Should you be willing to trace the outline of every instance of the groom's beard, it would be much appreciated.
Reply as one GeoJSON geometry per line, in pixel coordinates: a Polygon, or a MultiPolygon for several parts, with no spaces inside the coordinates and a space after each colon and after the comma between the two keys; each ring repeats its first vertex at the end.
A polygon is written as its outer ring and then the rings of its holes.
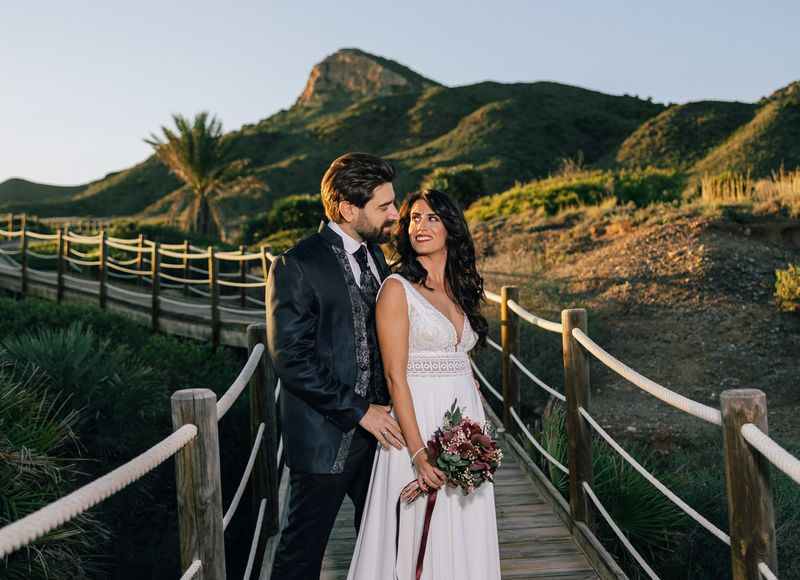
{"type": "Polygon", "coordinates": [[[360,216],[355,225],[355,231],[364,241],[375,244],[382,244],[386,243],[390,240],[392,227],[396,223],[395,220],[387,220],[380,226],[376,226],[370,222],[365,216],[360,216]]]}

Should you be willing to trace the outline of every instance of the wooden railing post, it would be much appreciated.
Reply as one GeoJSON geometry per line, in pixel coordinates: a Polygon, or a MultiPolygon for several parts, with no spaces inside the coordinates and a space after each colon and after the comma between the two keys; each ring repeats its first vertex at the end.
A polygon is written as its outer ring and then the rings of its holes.
{"type": "Polygon", "coordinates": [[[22,269],[21,276],[21,293],[23,297],[27,296],[28,288],[28,243],[27,228],[25,214],[22,214],[20,243],[21,253],[21,263],[22,269]]]}
{"type": "Polygon", "coordinates": [[[590,427],[579,411],[581,407],[590,412],[590,380],[588,355],[572,335],[572,329],[577,328],[588,334],[587,313],[585,309],[562,310],[562,336],[566,405],[566,419],[568,447],[569,490],[571,515],[574,520],[584,522],[590,529],[594,530],[594,511],[590,502],[583,491],[583,481],[593,487],[592,443],[590,427]]]}
{"type": "Polygon", "coordinates": [[[63,230],[60,227],[57,231],[57,301],[59,302],[63,300],[64,292],[64,279],[65,243],[63,230]]]}
{"type": "Polygon", "coordinates": [[[22,238],[26,235],[27,225],[27,214],[24,213],[20,215],[20,230],[22,235],[20,241],[20,249],[22,246],[22,238]]]}
{"type": "Polygon", "coordinates": [[[151,254],[151,274],[152,278],[151,293],[151,325],[153,332],[159,331],[159,322],[160,308],[159,301],[160,279],[160,255],[158,242],[153,242],[151,254]]]}
{"type": "Polygon", "coordinates": [[[196,558],[202,562],[200,576],[203,580],[225,580],[226,576],[221,478],[216,395],[209,389],[188,389],[175,392],[171,398],[172,420],[174,430],[190,422],[198,428],[198,436],[175,455],[178,516],[180,547],[180,563],[182,571],[187,569],[196,558]]]}
{"type": "Polygon", "coordinates": [[[107,264],[108,256],[107,235],[105,230],[101,230],[100,235],[100,262],[98,274],[99,280],[99,305],[101,309],[106,309],[107,289],[107,264]]]}
{"type": "Polygon", "coordinates": [[[733,574],[733,580],[760,580],[761,575],[758,569],[759,562],[763,562],[777,575],[777,560],[773,502],[769,460],[748,445],[741,433],[742,424],[752,423],[766,434],[768,430],[766,395],[758,389],[736,389],[721,392],[720,399],[723,427],[723,438],[733,574]]]}
{"type": "MultiPolygon", "coordinates": [[[[262,271],[264,283],[264,299],[266,303],[266,286],[268,279],[269,271],[271,266],[271,262],[268,255],[271,250],[271,246],[265,245],[261,247],[261,253],[262,271]]],[[[265,313],[267,307],[269,307],[265,305],[265,313]]]]}
{"type": "Polygon", "coordinates": [[[502,286],[501,291],[501,326],[502,364],[501,371],[503,398],[503,421],[505,429],[509,432],[516,435],[520,432],[511,414],[512,407],[519,416],[521,412],[517,369],[509,357],[513,354],[518,357],[519,351],[519,317],[508,308],[508,300],[519,301],[519,289],[515,286],[502,286]]]}
{"type": "MultiPolygon", "coordinates": [[[[252,487],[252,498],[253,520],[255,521],[262,499],[266,498],[266,507],[255,562],[262,561],[267,539],[279,532],[279,506],[278,493],[279,479],[277,457],[277,449],[278,443],[275,395],[276,376],[268,353],[266,350],[250,381],[251,439],[255,437],[261,422],[265,425],[263,439],[254,464],[252,487]]],[[[266,324],[253,324],[248,326],[248,345],[250,353],[258,343],[266,346],[266,324]]]]}
{"type": "Polygon", "coordinates": [[[70,234],[70,222],[67,222],[65,226],[64,233],[66,237],[64,247],[64,253],[65,259],[69,257],[70,251],[70,242],[69,238],[70,234]]]}
{"type": "MultiPolygon", "coordinates": [[[[140,251],[137,255],[136,269],[140,272],[142,271],[144,262],[144,252],[140,251]]],[[[144,248],[144,235],[140,233],[137,240],[137,245],[140,250],[144,248]]],[[[143,284],[143,275],[138,275],[136,281],[138,286],[139,285],[143,284]]]]}
{"type": "Polygon", "coordinates": [[[218,346],[220,337],[220,321],[219,300],[218,267],[218,261],[214,247],[209,246],[208,251],[209,252],[208,263],[211,319],[212,343],[214,347],[218,346]]]}
{"type": "MultiPolygon", "coordinates": [[[[189,251],[189,241],[185,238],[183,245],[183,279],[191,279],[190,261],[188,257],[189,251]]],[[[189,284],[184,282],[184,296],[189,296],[189,284]]]]}
{"type": "MultiPolygon", "coordinates": [[[[240,283],[245,284],[247,280],[247,264],[249,263],[242,259],[239,263],[239,277],[240,283]]],[[[247,304],[246,297],[246,292],[247,288],[243,286],[240,290],[240,307],[245,308],[247,304]]],[[[243,257],[246,252],[246,248],[244,245],[240,245],[240,253],[243,257]]]]}

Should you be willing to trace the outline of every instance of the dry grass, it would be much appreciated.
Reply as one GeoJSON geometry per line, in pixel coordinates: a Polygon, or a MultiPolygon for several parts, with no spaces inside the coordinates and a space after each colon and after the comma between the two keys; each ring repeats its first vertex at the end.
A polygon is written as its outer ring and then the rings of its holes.
{"type": "Polygon", "coordinates": [[[770,177],[761,179],[752,179],[749,174],[728,173],[703,177],[700,183],[699,202],[707,206],[735,205],[750,205],[756,213],[775,213],[785,210],[792,217],[800,217],[800,169],[793,172],[787,172],[782,168],[778,171],[773,171],[770,177]]]}

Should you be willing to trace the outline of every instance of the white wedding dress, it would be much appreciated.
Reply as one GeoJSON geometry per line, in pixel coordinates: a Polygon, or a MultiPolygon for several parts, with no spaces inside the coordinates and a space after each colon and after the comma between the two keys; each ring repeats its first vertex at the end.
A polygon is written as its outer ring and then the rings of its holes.
{"type": "MultiPolygon", "coordinates": [[[[395,274],[386,278],[399,280],[404,285],[408,306],[409,340],[408,382],[421,435],[426,443],[455,400],[466,416],[482,422],[485,417],[470,366],[468,353],[478,340],[465,315],[460,344],[453,324],[433,306],[404,278],[395,274]]],[[[385,449],[379,447],[374,463],[364,514],[347,580],[414,580],[426,503],[425,495],[408,505],[400,504],[400,531],[395,570],[396,501],[403,487],[417,477],[407,450],[385,449]]],[[[445,487],[439,490],[432,516],[423,567],[422,580],[500,580],[500,568],[493,485],[486,483],[466,497],[460,488],[445,487]]]]}

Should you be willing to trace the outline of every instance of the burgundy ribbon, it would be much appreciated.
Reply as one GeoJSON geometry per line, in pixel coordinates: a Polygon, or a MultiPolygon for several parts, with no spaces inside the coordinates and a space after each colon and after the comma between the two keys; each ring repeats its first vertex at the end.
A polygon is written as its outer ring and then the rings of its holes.
{"type": "MultiPolygon", "coordinates": [[[[432,515],[438,493],[438,489],[434,489],[428,494],[422,534],[420,541],[420,546],[416,566],[416,572],[415,579],[420,580],[423,570],[423,564],[432,515]]],[[[396,526],[395,549],[396,554],[395,571],[395,579],[398,580],[397,575],[397,561],[399,549],[400,513],[401,497],[398,497],[396,505],[396,526]]]]}

